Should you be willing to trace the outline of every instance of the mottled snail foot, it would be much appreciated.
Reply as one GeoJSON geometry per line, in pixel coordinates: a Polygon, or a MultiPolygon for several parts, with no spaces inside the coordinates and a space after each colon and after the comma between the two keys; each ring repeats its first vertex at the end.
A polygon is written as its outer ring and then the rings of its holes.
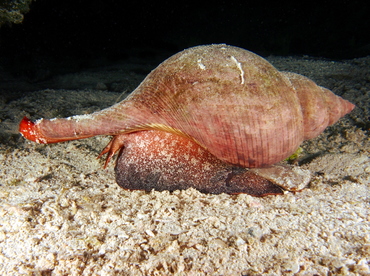
{"type": "Polygon", "coordinates": [[[118,135],[115,135],[108,144],[102,151],[97,158],[101,158],[104,154],[108,153],[104,166],[104,170],[106,168],[110,161],[113,156],[122,148],[123,148],[126,134],[122,134],[118,135]]]}
{"type": "Polygon", "coordinates": [[[165,190],[171,191],[181,189],[194,188],[202,192],[216,194],[224,193],[233,194],[245,193],[255,196],[275,195],[283,194],[287,186],[280,183],[289,178],[290,183],[300,179],[295,177],[287,167],[278,166],[274,169],[266,168],[256,171],[231,165],[218,159],[191,140],[169,133],[161,131],[142,131],[125,135],[124,139],[125,147],[121,149],[115,168],[116,180],[119,185],[126,189],[149,191],[153,189],[160,191],[165,190]],[[280,178],[278,172],[283,173],[280,178]],[[278,184],[274,183],[277,179],[278,184]]]}
{"type": "MultiPolygon", "coordinates": [[[[274,184],[266,179],[248,171],[248,169],[243,169],[235,167],[231,167],[223,170],[213,170],[212,175],[208,178],[197,179],[190,175],[184,176],[177,173],[171,173],[156,170],[144,169],[133,164],[126,164],[127,159],[121,155],[116,166],[116,181],[122,188],[130,190],[143,190],[148,191],[155,190],[160,191],[169,190],[167,191],[184,190],[190,188],[194,188],[203,193],[218,194],[224,193],[231,194],[238,194],[243,193],[259,197],[269,195],[282,195],[284,192],[282,188],[274,184]]],[[[149,159],[143,158],[142,161],[145,162],[149,159]]]]}

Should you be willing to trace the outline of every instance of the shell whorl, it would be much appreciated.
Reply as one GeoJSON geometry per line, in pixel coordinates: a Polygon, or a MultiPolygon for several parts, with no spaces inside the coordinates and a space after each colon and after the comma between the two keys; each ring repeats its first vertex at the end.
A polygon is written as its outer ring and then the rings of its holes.
{"type": "MultiPolygon", "coordinates": [[[[243,49],[222,44],[193,47],[183,51],[169,58],[152,71],[132,94],[125,100],[107,109],[85,116],[74,116],[68,119],[41,120],[30,126],[27,132],[33,134],[30,139],[42,142],[55,142],[83,138],[96,135],[114,135],[146,129],[159,129],[182,135],[195,141],[221,160],[246,167],[261,167],[279,162],[294,152],[302,141],[316,136],[328,126],[353,109],[353,105],[304,77],[296,74],[280,72],[268,62],[257,55],[243,49]],[[326,109],[325,117],[319,112],[326,109]]],[[[27,139],[26,132],[21,130],[27,139]]]]}
{"type": "Polygon", "coordinates": [[[299,74],[288,72],[280,72],[288,77],[295,89],[302,109],[304,129],[304,141],[315,137],[322,133],[326,127],[332,125],[342,117],[351,111],[355,107],[352,103],[337,96],[329,90],[323,87],[319,86],[314,82],[308,78],[299,74]]]}

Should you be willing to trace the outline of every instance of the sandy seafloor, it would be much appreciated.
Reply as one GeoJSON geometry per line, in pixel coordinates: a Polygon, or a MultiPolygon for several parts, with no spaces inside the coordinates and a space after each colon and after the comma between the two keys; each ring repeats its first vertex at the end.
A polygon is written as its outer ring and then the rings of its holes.
{"type": "Polygon", "coordinates": [[[33,119],[60,117],[89,113],[111,105],[132,91],[153,66],[139,60],[132,60],[103,67],[98,65],[88,70],[43,79],[43,71],[39,72],[41,81],[18,79],[2,71],[0,77],[2,92],[0,102],[0,275],[370,275],[370,219],[369,206],[370,184],[370,119],[370,57],[341,61],[333,61],[307,57],[267,57],[279,69],[304,74],[357,105],[356,109],[317,138],[306,142],[302,146],[304,150],[297,163],[312,172],[312,181],[303,192],[257,198],[246,195],[219,195],[203,194],[193,189],[171,192],[124,191],[115,183],[112,163],[106,171],[102,168],[103,160],[96,160],[97,155],[109,141],[110,137],[96,137],[83,140],[47,145],[40,145],[23,139],[17,132],[19,122],[25,114],[33,119]]]}

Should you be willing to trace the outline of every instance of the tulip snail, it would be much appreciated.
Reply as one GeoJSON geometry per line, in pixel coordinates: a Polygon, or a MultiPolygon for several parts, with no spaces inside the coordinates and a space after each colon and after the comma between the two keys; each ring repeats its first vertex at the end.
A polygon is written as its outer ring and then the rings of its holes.
{"type": "Polygon", "coordinates": [[[78,115],[67,118],[41,119],[34,122],[25,117],[20,124],[20,132],[25,138],[40,143],[53,143],[102,135],[110,135],[114,137],[100,155],[107,154],[106,166],[113,155],[119,151],[115,170],[117,183],[126,189],[161,190],[185,189],[191,187],[207,193],[246,193],[257,196],[272,194],[280,194],[285,190],[298,190],[310,180],[300,169],[275,164],[292,155],[303,141],[317,136],[354,108],[353,104],[334,94],[328,89],[318,86],[311,80],[299,74],[279,71],[262,57],[241,48],[220,44],[193,47],[178,53],[163,62],[147,76],[131,95],[124,100],[104,110],[87,115],[78,115]],[[296,185],[287,182],[301,182],[296,185]]]}

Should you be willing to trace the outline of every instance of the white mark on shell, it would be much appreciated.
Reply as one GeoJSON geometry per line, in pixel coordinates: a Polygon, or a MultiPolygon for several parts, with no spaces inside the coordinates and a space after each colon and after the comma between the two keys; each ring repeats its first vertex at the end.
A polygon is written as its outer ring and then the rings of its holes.
{"type": "Polygon", "coordinates": [[[76,122],[78,122],[82,120],[90,119],[94,119],[93,118],[92,114],[81,114],[83,115],[78,115],[72,116],[67,118],[67,120],[76,120],[76,122]]]}
{"type": "MultiPolygon", "coordinates": [[[[35,121],[35,125],[36,125],[40,124],[43,120],[43,118],[39,119],[35,121]]],[[[53,120],[52,118],[51,120],[53,120]]]]}
{"type": "Polygon", "coordinates": [[[242,68],[240,61],[239,63],[238,60],[233,56],[231,56],[232,61],[236,64],[237,67],[240,71],[241,84],[244,84],[244,72],[242,68]]]}
{"type": "Polygon", "coordinates": [[[198,59],[197,62],[200,69],[205,70],[206,68],[207,67],[203,64],[201,59],[198,59]]]}

